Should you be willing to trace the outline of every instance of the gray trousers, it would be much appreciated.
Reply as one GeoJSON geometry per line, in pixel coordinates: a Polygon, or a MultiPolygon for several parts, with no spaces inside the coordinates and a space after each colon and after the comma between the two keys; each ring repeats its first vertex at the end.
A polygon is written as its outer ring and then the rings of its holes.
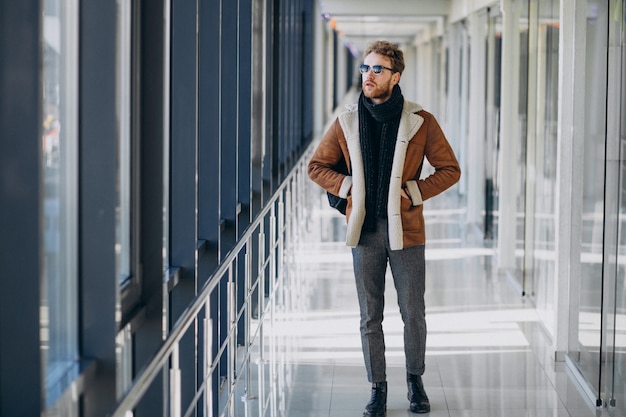
{"type": "Polygon", "coordinates": [[[360,327],[362,346],[368,379],[372,383],[386,381],[385,345],[382,324],[383,318],[385,279],[387,264],[389,262],[398,296],[398,303],[404,326],[404,347],[407,372],[416,375],[423,375],[425,367],[426,326],[424,297],[425,287],[425,270],[424,245],[417,246],[391,252],[389,245],[387,220],[378,220],[376,232],[363,234],[357,247],[352,249],[354,271],[361,318],[360,327]]]}

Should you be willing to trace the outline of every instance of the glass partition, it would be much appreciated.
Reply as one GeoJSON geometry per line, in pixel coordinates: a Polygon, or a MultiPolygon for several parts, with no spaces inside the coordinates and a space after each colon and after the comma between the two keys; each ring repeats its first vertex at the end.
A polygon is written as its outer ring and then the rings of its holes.
{"type": "Polygon", "coordinates": [[[501,68],[503,17],[498,8],[491,8],[488,21],[487,56],[487,81],[486,104],[486,134],[485,157],[485,221],[484,230],[486,239],[495,239],[497,235],[497,226],[496,213],[498,209],[497,174],[499,155],[499,133],[501,102],[501,68]]]}
{"type": "Polygon", "coordinates": [[[626,416],[626,268],[626,236],[624,221],[626,217],[626,52],[626,0],[611,2],[608,14],[609,39],[608,43],[609,59],[608,78],[608,91],[620,91],[615,95],[609,95],[607,109],[607,143],[616,149],[615,156],[611,157],[607,154],[607,163],[615,166],[615,174],[616,180],[611,186],[607,185],[607,193],[612,190],[610,199],[616,203],[617,213],[606,220],[606,228],[616,229],[613,251],[616,255],[612,260],[612,274],[605,287],[607,301],[605,307],[607,327],[606,357],[602,371],[606,380],[605,399],[613,416],[626,416]]]}
{"type": "Polygon", "coordinates": [[[78,355],[77,324],[77,291],[78,199],[77,195],[78,161],[77,157],[78,105],[78,8],[76,0],[58,1],[49,0],[44,2],[42,54],[43,97],[42,110],[43,123],[42,132],[43,167],[42,176],[44,197],[43,218],[43,268],[40,315],[41,327],[42,358],[45,372],[46,398],[49,402],[59,395],[71,380],[78,355]]]}
{"type": "MultiPolygon", "coordinates": [[[[525,228],[527,177],[526,173],[527,151],[528,109],[528,102],[530,97],[529,86],[529,0],[522,0],[517,7],[519,7],[518,29],[519,33],[519,73],[518,106],[517,110],[518,118],[518,128],[519,148],[517,165],[519,174],[516,186],[516,194],[517,198],[516,207],[516,234],[517,238],[516,247],[517,251],[523,253],[525,246],[525,228]]],[[[516,264],[518,269],[523,271],[524,265],[523,266],[524,256],[516,256],[516,264]]],[[[520,286],[525,292],[523,276],[515,275],[520,286]]]]}
{"type": "Polygon", "coordinates": [[[527,237],[526,260],[527,274],[531,281],[526,283],[528,294],[534,297],[538,313],[546,327],[553,333],[553,303],[555,240],[556,180],[558,110],[558,94],[559,18],[559,0],[532,2],[530,10],[530,30],[529,37],[534,56],[529,62],[529,78],[535,85],[528,88],[536,92],[528,106],[534,112],[528,115],[528,120],[532,122],[528,124],[527,163],[527,176],[532,180],[529,184],[530,195],[526,195],[532,205],[526,205],[527,221],[531,221],[531,229],[527,237]]]}
{"type": "Polygon", "coordinates": [[[578,301],[579,305],[578,318],[578,346],[569,350],[574,352],[573,358],[582,373],[599,396],[600,392],[599,383],[601,362],[602,318],[603,299],[604,229],[604,220],[605,208],[605,183],[608,179],[605,162],[606,156],[607,44],[608,3],[602,0],[592,0],[588,2],[586,25],[586,59],[584,95],[588,110],[585,114],[584,150],[583,185],[583,194],[581,246],[581,274],[578,301]]]}
{"type": "Polygon", "coordinates": [[[131,25],[132,9],[131,0],[118,0],[118,15],[117,24],[118,28],[117,49],[117,94],[118,146],[117,170],[118,178],[116,217],[116,252],[117,274],[121,285],[131,276],[131,99],[132,95],[131,88],[131,59],[132,55],[131,40],[131,25]]]}

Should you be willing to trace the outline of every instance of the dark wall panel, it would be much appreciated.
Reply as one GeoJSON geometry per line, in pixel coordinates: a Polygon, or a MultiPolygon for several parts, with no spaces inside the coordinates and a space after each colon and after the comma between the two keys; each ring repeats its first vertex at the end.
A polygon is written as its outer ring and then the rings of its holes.
{"type": "MultiPolygon", "coordinates": [[[[196,268],[197,230],[197,186],[196,182],[197,166],[197,39],[197,0],[172,0],[171,60],[171,115],[170,162],[170,265],[181,269],[180,281],[172,290],[170,296],[170,327],[176,322],[197,293],[196,268]]],[[[180,342],[181,400],[183,404],[189,404],[197,386],[196,377],[195,335],[190,329],[180,342]]]]}
{"type": "Polygon", "coordinates": [[[41,187],[39,182],[40,172],[40,112],[41,86],[39,76],[39,50],[41,29],[38,18],[41,14],[40,2],[35,0],[25,0],[17,2],[0,2],[0,231],[0,264],[2,268],[0,281],[0,416],[38,416],[42,407],[41,396],[32,394],[42,393],[39,340],[39,285],[41,252],[38,243],[42,226],[39,213],[41,187]]]}
{"type": "Polygon", "coordinates": [[[116,171],[117,151],[115,143],[116,127],[115,65],[116,61],[116,8],[114,3],[91,0],[81,1],[80,14],[81,27],[80,58],[80,76],[79,187],[80,215],[79,246],[80,254],[79,275],[82,282],[80,287],[81,357],[97,360],[96,373],[93,380],[87,382],[84,397],[85,414],[91,416],[101,415],[109,411],[116,401],[115,382],[116,367],[115,338],[117,333],[116,312],[118,293],[115,250],[116,236],[116,171]]]}

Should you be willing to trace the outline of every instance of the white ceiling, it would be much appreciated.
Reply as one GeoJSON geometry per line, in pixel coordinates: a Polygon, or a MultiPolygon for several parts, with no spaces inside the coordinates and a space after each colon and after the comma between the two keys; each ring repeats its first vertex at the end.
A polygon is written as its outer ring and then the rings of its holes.
{"type": "Polygon", "coordinates": [[[336,23],[336,29],[343,37],[344,41],[353,46],[360,54],[371,41],[381,39],[400,44],[405,44],[413,41],[419,33],[432,23],[440,22],[442,18],[448,16],[450,7],[450,0],[319,0],[322,14],[327,14],[329,19],[334,19],[336,23]]]}

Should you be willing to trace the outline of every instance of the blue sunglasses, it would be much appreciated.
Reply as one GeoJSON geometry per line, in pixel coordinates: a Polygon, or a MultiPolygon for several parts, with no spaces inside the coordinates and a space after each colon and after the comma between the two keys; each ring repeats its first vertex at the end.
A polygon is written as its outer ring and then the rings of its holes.
{"type": "Polygon", "coordinates": [[[370,71],[370,68],[375,75],[377,75],[381,74],[384,69],[386,69],[390,71],[395,72],[392,68],[390,68],[380,65],[375,65],[371,66],[363,64],[359,66],[359,70],[361,74],[365,74],[370,71]]]}

